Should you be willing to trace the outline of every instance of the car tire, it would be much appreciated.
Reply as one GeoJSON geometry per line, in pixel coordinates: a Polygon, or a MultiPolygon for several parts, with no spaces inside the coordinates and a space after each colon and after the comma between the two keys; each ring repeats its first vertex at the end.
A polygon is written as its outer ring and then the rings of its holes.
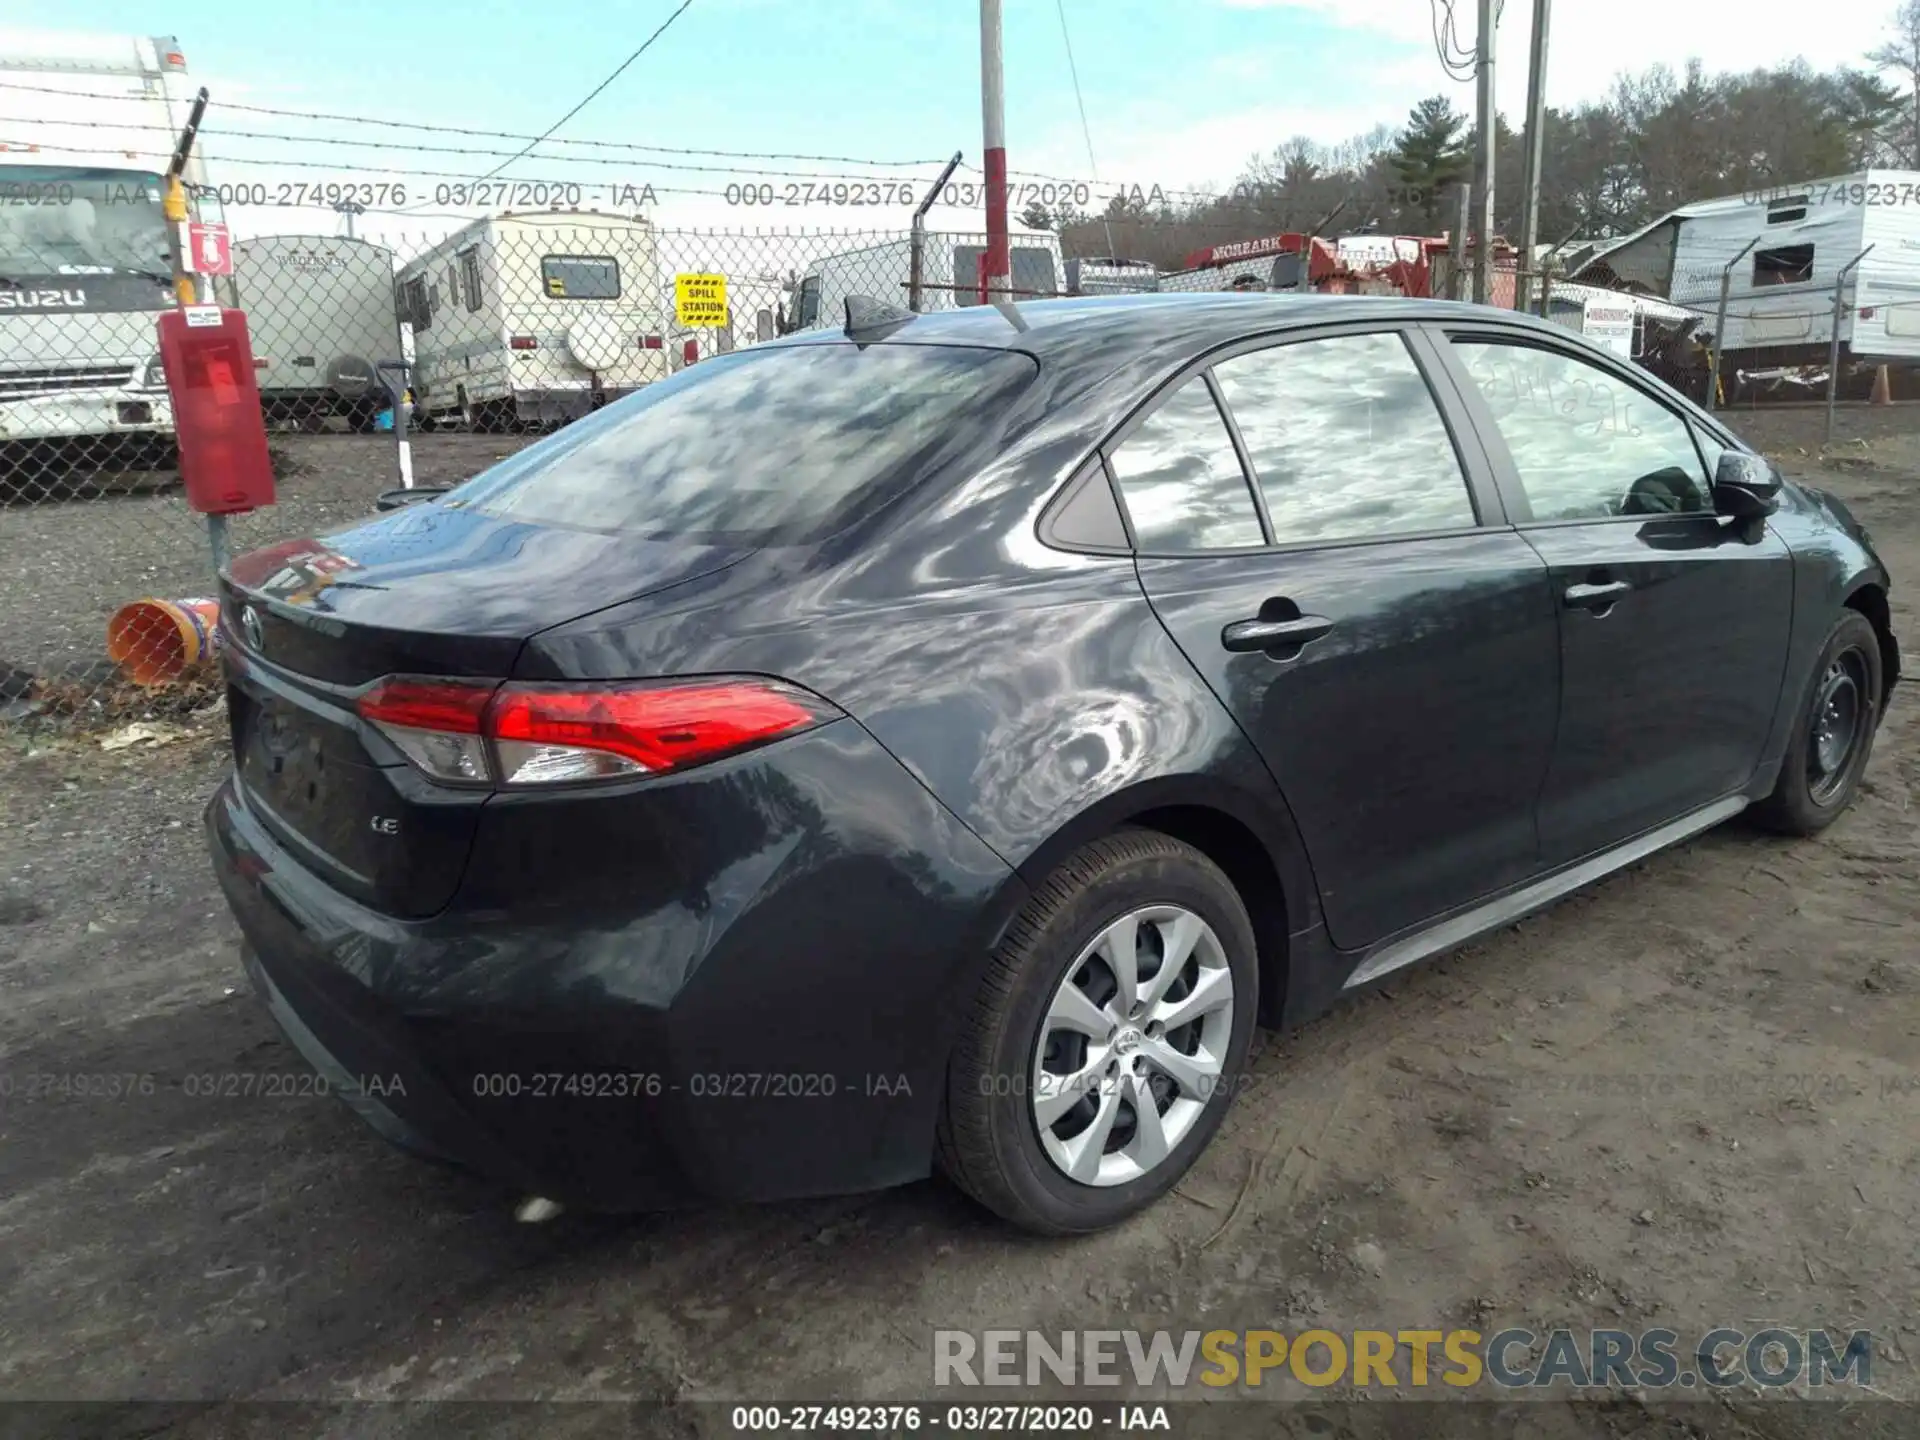
{"type": "Polygon", "coordinates": [[[983,1205],[1023,1229],[1052,1236],[1087,1233],[1109,1227],[1149,1206],[1175,1185],[1214,1136],[1240,1084],[1259,1004],[1256,943],[1245,905],[1224,873],[1197,849],[1155,831],[1129,830],[1091,843],[1068,858],[1037,888],[994,954],[952,1056],[937,1137],[937,1163],[949,1178],[983,1205]],[[1118,994],[1118,972],[1105,957],[1133,934],[1138,1006],[1129,1013],[1118,994]],[[1079,999],[1118,1019],[1104,1044],[1057,1018],[1065,1012],[1080,1022],[1079,999]],[[1218,1063],[1218,1076],[1183,1089],[1155,1055],[1192,1074],[1218,1063]],[[1161,1034],[1153,1013],[1175,1018],[1205,1006],[1205,1015],[1161,1034]],[[1041,1102],[1061,1103],[1077,1094],[1074,1110],[1041,1123],[1041,1102]],[[1182,946],[1179,973],[1162,983],[1168,950],[1182,946]],[[1136,1101],[1151,1095],[1157,1118],[1143,1129],[1136,1101]],[[1083,1180],[1069,1175],[1067,1158],[1078,1145],[1077,1167],[1094,1166],[1083,1180]],[[1221,1015],[1222,970],[1230,983],[1221,1015]],[[1148,1004],[1155,988],[1167,991],[1159,1004],[1148,1004]],[[1099,1079],[1077,1083],[1099,1066],[1099,1079]]]}
{"type": "Polygon", "coordinates": [[[1774,791],[1751,811],[1754,821],[1771,830],[1805,837],[1823,830],[1844,812],[1854,797],[1871,752],[1884,692],[1882,656],[1876,631],[1862,614],[1847,608],[1837,618],[1815,664],[1805,693],[1802,697],[1774,791]],[[1845,725],[1844,750],[1837,752],[1826,743],[1835,725],[1845,725]]]}

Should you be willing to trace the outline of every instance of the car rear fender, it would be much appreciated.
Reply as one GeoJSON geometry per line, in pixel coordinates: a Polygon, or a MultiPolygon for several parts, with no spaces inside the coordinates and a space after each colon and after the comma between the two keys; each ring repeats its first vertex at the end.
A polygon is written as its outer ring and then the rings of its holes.
{"type": "MultiPolygon", "coordinates": [[[[1034,849],[1017,868],[1022,889],[1028,893],[1074,852],[1094,840],[1130,827],[1157,830],[1193,845],[1220,867],[1239,891],[1253,921],[1260,950],[1263,1022],[1278,1025],[1286,1009],[1292,937],[1313,931],[1320,925],[1320,908],[1311,865],[1289,808],[1261,769],[1258,779],[1271,794],[1255,793],[1225,779],[1202,773],[1158,776],[1117,790],[1079,813],[1034,849]]],[[[1018,909],[1016,904],[1001,921],[992,943],[997,945],[1018,909]]]]}

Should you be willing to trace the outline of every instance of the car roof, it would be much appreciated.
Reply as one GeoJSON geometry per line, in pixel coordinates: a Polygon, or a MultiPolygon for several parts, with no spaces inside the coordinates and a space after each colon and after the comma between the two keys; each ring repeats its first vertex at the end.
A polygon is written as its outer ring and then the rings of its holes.
{"type": "MultiPolygon", "coordinates": [[[[1080,352],[1111,351],[1116,341],[1132,341],[1173,358],[1184,352],[1198,353],[1243,338],[1291,328],[1352,321],[1467,321],[1510,324],[1542,330],[1564,340],[1574,334],[1565,327],[1505,308],[1406,297],[1253,292],[1190,292],[1078,297],[1024,301],[1009,306],[977,305],[922,314],[888,331],[874,343],[967,345],[1026,352],[1042,362],[1074,360],[1080,352]]],[[[793,335],[786,342],[845,343],[844,332],[836,325],[793,335]]]]}

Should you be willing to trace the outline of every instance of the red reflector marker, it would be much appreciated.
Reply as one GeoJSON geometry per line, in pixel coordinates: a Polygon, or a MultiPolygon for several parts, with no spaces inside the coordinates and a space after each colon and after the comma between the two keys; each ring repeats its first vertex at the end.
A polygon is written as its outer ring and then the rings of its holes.
{"type": "Polygon", "coordinates": [[[643,338],[643,348],[650,350],[658,350],[663,349],[663,336],[650,334],[643,338]]]}
{"type": "Polygon", "coordinates": [[[538,348],[537,338],[532,336],[512,336],[509,341],[510,347],[515,350],[533,350],[538,348]]]}

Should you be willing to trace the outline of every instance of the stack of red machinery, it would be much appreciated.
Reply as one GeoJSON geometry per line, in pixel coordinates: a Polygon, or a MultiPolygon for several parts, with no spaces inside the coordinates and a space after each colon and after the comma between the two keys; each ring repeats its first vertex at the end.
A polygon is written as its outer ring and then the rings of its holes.
{"type": "MultiPolygon", "coordinates": [[[[1260,239],[1212,246],[1191,252],[1183,260],[1183,270],[1220,268],[1232,263],[1308,252],[1308,285],[1317,292],[1331,294],[1396,294],[1425,299],[1434,296],[1436,275],[1449,251],[1449,237],[1392,236],[1364,237],[1371,244],[1378,244],[1394,258],[1359,261],[1340,255],[1340,241],[1291,232],[1260,239]]],[[[1505,241],[1495,239],[1492,304],[1513,306],[1517,251],[1505,241]]]]}

